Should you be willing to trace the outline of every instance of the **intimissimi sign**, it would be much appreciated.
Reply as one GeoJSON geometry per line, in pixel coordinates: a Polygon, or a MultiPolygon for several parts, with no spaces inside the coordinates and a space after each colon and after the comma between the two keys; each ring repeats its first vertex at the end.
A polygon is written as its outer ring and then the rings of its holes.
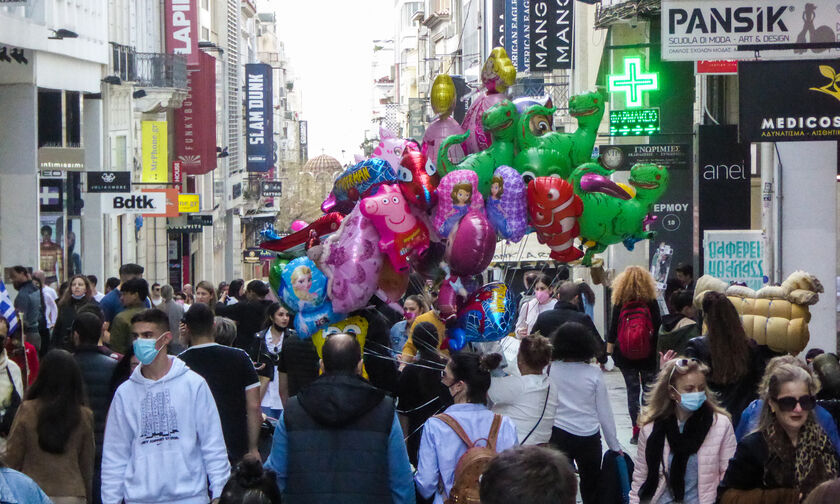
{"type": "Polygon", "coordinates": [[[273,166],[272,150],[273,142],[273,116],[271,67],[266,64],[246,64],[246,110],[247,140],[246,149],[247,171],[252,172],[266,172],[273,166]]]}
{"type": "Polygon", "coordinates": [[[197,0],[165,0],[166,49],[168,53],[178,54],[186,57],[188,65],[195,65],[199,64],[198,49],[199,26],[198,19],[198,9],[197,0]]]}

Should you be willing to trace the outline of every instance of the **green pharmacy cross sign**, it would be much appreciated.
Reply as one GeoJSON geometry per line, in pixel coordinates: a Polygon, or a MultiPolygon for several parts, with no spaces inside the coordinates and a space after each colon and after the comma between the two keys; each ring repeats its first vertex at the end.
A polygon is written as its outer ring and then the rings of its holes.
{"type": "Polygon", "coordinates": [[[630,57],[624,59],[624,75],[610,75],[608,78],[608,88],[611,93],[616,93],[623,92],[625,95],[626,106],[633,108],[643,106],[643,91],[653,91],[658,89],[658,73],[642,73],[641,57],[630,57]]]}

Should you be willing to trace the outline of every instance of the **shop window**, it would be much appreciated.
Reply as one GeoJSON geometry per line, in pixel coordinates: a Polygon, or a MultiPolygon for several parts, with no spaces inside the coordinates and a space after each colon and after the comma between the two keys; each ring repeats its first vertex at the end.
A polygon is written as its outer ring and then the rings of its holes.
{"type": "Polygon", "coordinates": [[[39,147],[44,146],[62,146],[62,95],[60,91],[46,90],[39,90],[38,95],[38,135],[39,147]]]}
{"type": "Polygon", "coordinates": [[[68,91],[66,92],[65,101],[66,141],[65,146],[70,147],[81,147],[81,93],[68,91]]]}

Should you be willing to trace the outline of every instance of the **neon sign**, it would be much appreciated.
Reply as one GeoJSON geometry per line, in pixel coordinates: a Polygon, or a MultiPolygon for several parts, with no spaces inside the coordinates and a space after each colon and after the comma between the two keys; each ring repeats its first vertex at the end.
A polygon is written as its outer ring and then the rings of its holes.
{"type": "Polygon", "coordinates": [[[608,88],[610,93],[625,93],[625,98],[626,106],[630,108],[643,107],[643,92],[658,90],[658,73],[643,73],[641,61],[641,57],[630,57],[624,59],[624,75],[610,75],[608,78],[608,88]]]}

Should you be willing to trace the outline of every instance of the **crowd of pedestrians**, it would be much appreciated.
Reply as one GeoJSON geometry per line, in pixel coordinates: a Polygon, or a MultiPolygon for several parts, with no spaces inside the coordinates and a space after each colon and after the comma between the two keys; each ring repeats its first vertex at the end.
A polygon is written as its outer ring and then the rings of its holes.
{"type": "Polygon", "coordinates": [[[399,308],[378,302],[357,313],[368,322],[365,336],[350,329],[325,336],[321,347],[294,332],[294,315],[261,280],[187,284],[181,289],[145,281],[142,265],[124,264],[99,293],[95,276],[74,275],[61,285],[49,286],[43,273],[15,265],[10,271],[18,319],[0,318],[0,502],[76,504],[192,503],[527,503],[780,504],[840,502],[840,362],[833,352],[811,351],[805,359],[777,354],[749,339],[729,298],[712,292],[695,301],[693,270],[682,264],[662,294],[646,269],[630,266],[612,281],[610,302],[601,307],[588,284],[558,279],[540,272],[529,274],[511,333],[499,342],[476,344],[457,352],[446,349],[446,327],[429,292],[407,295],[399,308]],[[626,386],[631,446],[621,446],[614,411],[604,373],[615,364],[626,386]],[[603,338],[592,317],[604,310],[606,324],[603,338]]]}

